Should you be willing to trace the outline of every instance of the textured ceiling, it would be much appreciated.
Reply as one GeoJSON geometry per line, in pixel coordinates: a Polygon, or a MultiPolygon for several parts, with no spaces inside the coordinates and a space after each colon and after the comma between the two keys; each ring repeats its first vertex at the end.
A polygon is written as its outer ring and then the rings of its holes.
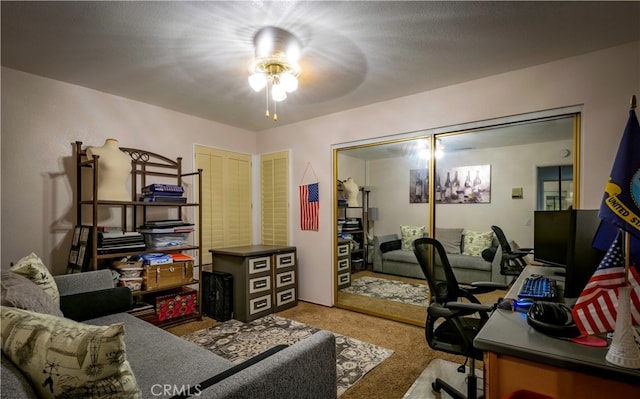
{"type": "Polygon", "coordinates": [[[483,77],[576,55],[640,39],[640,2],[322,2],[316,1],[152,2],[1,2],[2,65],[250,130],[256,131],[483,77]],[[278,106],[279,122],[264,118],[265,94],[252,92],[247,83],[247,67],[253,56],[252,38],[257,29],[268,24],[293,32],[303,43],[299,89],[278,106]]]}

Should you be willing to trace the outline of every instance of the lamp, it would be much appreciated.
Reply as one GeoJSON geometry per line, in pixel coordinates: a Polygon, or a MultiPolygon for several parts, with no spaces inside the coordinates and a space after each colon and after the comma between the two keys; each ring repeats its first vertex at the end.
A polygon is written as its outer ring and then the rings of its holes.
{"type": "Polygon", "coordinates": [[[297,62],[300,56],[300,42],[294,35],[287,31],[273,26],[268,26],[260,29],[254,36],[255,55],[254,60],[249,67],[249,84],[254,91],[259,92],[266,87],[266,106],[265,117],[270,117],[269,106],[270,98],[273,102],[273,120],[278,121],[276,103],[287,99],[287,94],[295,91],[298,86],[298,77],[301,73],[297,62]]]}

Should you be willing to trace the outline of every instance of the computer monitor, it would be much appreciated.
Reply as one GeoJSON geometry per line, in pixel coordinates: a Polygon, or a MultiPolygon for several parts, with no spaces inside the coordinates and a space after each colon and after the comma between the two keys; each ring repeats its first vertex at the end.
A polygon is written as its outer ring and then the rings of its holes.
{"type": "Polygon", "coordinates": [[[550,266],[566,267],[567,263],[567,257],[569,253],[569,247],[571,239],[571,218],[572,216],[570,211],[535,211],[534,216],[534,260],[550,266]]]}
{"type": "Polygon", "coordinates": [[[564,267],[565,271],[564,298],[577,298],[595,271],[603,257],[604,252],[592,248],[593,239],[600,223],[597,209],[591,210],[572,210],[559,211],[536,211],[534,215],[534,260],[546,265],[564,267]]]}

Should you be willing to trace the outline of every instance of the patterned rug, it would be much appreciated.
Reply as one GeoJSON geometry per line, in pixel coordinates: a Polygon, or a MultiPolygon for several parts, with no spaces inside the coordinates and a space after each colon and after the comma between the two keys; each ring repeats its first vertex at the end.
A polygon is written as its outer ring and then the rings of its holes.
{"type": "Polygon", "coordinates": [[[423,284],[408,283],[376,277],[363,276],[363,277],[352,280],[351,286],[342,289],[339,291],[377,298],[386,299],[392,301],[426,307],[428,302],[428,286],[423,284]]]}
{"type": "MultiPolygon", "coordinates": [[[[321,329],[274,315],[270,315],[245,323],[235,320],[230,320],[209,328],[186,335],[181,338],[205,348],[235,363],[239,363],[256,355],[278,344],[286,344],[291,345],[311,335],[321,329]]],[[[337,391],[339,396],[358,381],[367,373],[393,354],[392,350],[386,349],[345,336],[334,333],[336,338],[337,368],[337,391]]]]}

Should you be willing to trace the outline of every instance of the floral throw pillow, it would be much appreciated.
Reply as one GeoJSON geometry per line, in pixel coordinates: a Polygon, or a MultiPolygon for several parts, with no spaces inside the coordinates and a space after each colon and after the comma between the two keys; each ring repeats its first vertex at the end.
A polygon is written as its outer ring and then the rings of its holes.
{"type": "Polygon", "coordinates": [[[60,305],[59,292],[55,280],[43,262],[34,252],[21,259],[14,265],[9,270],[27,278],[36,284],[46,293],[51,296],[56,305],[60,305]]]}
{"type": "Polygon", "coordinates": [[[110,326],[93,326],[54,316],[3,306],[0,311],[2,343],[2,350],[29,379],[41,398],[74,398],[89,397],[109,399],[132,398],[141,398],[142,395],[125,354],[124,329],[123,323],[117,323],[110,326]]]}
{"type": "Polygon", "coordinates": [[[480,257],[484,249],[491,247],[493,239],[493,231],[484,232],[480,232],[465,230],[464,235],[464,247],[463,255],[474,256],[480,257]]]}
{"type": "Polygon", "coordinates": [[[425,226],[400,226],[401,234],[401,242],[402,244],[401,249],[405,251],[413,251],[412,245],[413,241],[424,236],[425,230],[425,226]]]}

